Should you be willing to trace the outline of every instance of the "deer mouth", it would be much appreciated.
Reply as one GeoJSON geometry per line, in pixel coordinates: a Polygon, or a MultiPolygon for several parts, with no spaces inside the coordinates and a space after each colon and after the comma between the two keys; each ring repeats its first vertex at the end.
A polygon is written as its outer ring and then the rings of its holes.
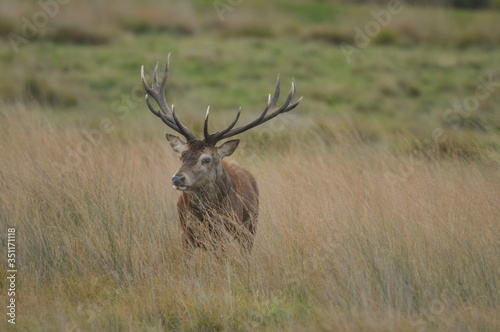
{"type": "Polygon", "coordinates": [[[173,186],[176,190],[183,191],[187,190],[188,186],[182,185],[175,185],[173,186]]]}

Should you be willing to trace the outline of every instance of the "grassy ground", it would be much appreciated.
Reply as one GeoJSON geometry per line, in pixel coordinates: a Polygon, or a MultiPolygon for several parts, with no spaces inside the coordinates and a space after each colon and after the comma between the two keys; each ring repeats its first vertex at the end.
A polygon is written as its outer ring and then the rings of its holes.
{"type": "MultiPolygon", "coordinates": [[[[1,3],[0,46],[0,247],[6,252],[7,227],[16,227],[18,239],[17,329],[24,330],[274,330],[407,331],[430,330],[494,331],[500,329],[500,171],[500,110],[500,33],[498,12],[468,12],[406,7],[348,62],[340,46],[355,45],[354,27],[364,28],[374,17],[369,13],[387,8],[296,1],[244,2],[225,11],[222,21],[210,1],[193,4],[177,2],[157,8],[150,2],[123,1],[106,4],[90,1],[79,4],[67,3],[16,52],[6,34],[13,31],[22,36],[22,17],[32,18],[41,9],[37,3],[1,3]],[[233,158],[256,175],[261,191],[261,214],[249,271],[234,252],[223,265],[203,251],[196,254],[194,272],[183,265],[178,221],[174,205],[178,195],[169,184],[171,175],[178,167],[178,159],[163,140],[166,129],[145,107],[139,74],[142,63],[149,77],[156,61],[164,62],[169,51],[172,55],[167,100],[175,104],[180,118],[199,134],[205,109],[210,103],[213,129],[229,122],[240,104],[243,108],[242,122],[252,119],[264,106],[279,71],[284,92],[293,76],[304,101],[298,109],[246,135],[233,158]]],[[[0,301],[7,304],[6,255],[0,255],[0,301]]],[[[2,318],[0,330],[10,325],[2,318]]]]}

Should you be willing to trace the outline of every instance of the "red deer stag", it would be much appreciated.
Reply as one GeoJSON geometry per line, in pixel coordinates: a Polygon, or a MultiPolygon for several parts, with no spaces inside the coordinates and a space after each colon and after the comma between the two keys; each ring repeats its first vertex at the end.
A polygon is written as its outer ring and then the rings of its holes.
{"type": "Polygon", "coordinates": [[[283,105],[276,107],[280,92],[279,74],[273,96],[269,95],[267,105],[259,117],[243,126],[234,128],[240,116],[241,108],[230,125],[223,130],[209,134],[208,129],[209,108],[208,106],[204,123],[204,139],[200,140],[177,118],[173,104],[169,109],[165,97],[165,87],[168,77],[170,54],[169,54],[161,83],[158,85],[158,63],[154,70],[151,88],[146,82],[142,65],[141,78],[147,93],[145,97],[148,108],[169,127],[184,137],[186,142],[176,136],[167,133],[166,137],[174,151],[180,153],[182,165],[172,178],[173,187],[182,192],[177,204],[177,208],[183,233],[182,243],[185,255],[189,258],[196,247],[207,249],[221,249],[225,240],[237,239],[244,253],[250,254],[256,230],[259,204],[257,183],[252,174],[245,169],[222,159],[233,154],[239,143],[239,139],[228,141],[219,146],[215,145],[220,141],[244,132],[296,107],[302,99],[295,101],[295,84],[292,79],[292,87],[283,105]],[[161,110],[156,110],[150,101],[149,95],[155,100],[161,110]]]}

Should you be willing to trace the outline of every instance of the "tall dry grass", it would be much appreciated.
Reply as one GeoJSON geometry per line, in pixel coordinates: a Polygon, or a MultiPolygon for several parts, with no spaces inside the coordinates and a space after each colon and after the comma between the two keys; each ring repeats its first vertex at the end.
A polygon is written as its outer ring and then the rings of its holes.
{"type": "MultiPolygon", "coordinates": [[[[5,253],[6,227],[17,228],[19,273],[18,298],[18,327],[27,330],[160,330],[165,328],[188,330],[306,329],[347,331],[496,330],[500,329],[500,173],[497,168],[479,161],[469,163],[455,159],[422,162],[402,181],[395,183],[383,173],[396,170],[409,157],[378,150],[352,138],[339,138],[333,146],[313,138],[306,143],[297,138],[291,140],[284,150],[273,149],[271,141],[268,150],[254,153],[244,146],[234,158],[255,173],[261,192],[261,214],[249,271],[233,254],[222,264],[209,254],[197,251],[193,270],[183,264],[179,227],[174,205],[178,194],[169,186],[170,176],[178,166],[178,158],[168,148],[157,122],[147,120],[116,124],[115,130],[108,134],[65,174],[56,163],[64,164],[68,159],[68,146],[74,148],[87,139],[82,132],[88,128],[31,107],[2,105],[0,115],[0,191],[1,251],[5,253]]],[[[6,271],[2,268],[0,278],[3,290],[6,271]]],[[[0,255],[0,266],[6,266],[6,255],[0,255]]],[[[6,292],[2,291],[0,297],[5,304],[6,292]]],[[[7,323],[4,318],[0,324],[4,329],[7,323]]]]}

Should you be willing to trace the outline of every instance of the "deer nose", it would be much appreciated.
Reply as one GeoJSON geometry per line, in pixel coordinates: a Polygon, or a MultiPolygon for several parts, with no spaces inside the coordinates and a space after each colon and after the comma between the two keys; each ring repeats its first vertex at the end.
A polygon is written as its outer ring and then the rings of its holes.
{"type": "Polygon", "coordinates": [[[175,174],[172,179],[172,184],[175,186],[181,186],[183,185],[185,180],[185,176],[182,174],[175,174]]]}

